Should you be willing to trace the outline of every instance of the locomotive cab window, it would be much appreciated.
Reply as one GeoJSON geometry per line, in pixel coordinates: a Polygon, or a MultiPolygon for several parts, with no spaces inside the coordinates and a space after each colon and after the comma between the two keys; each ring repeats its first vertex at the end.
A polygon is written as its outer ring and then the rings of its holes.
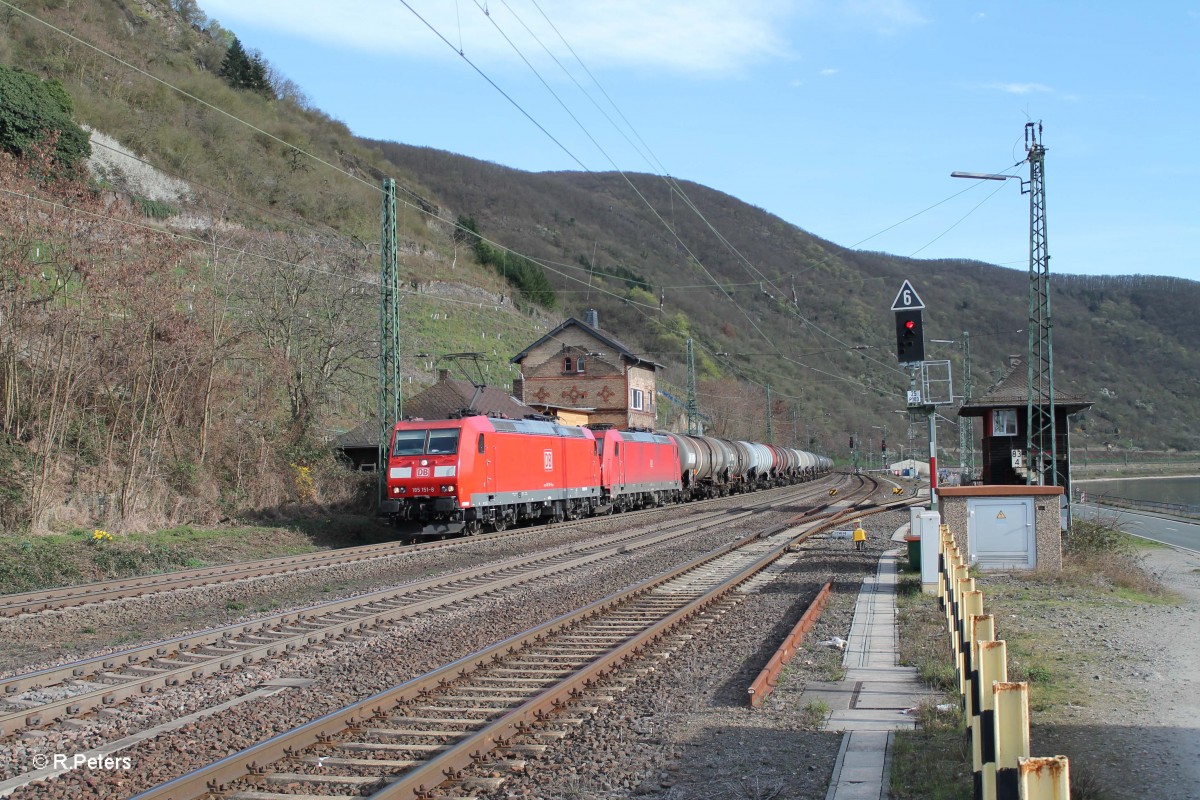
{"type": "Polygon", "coordinates": [[[478,437],[477,446],[477,452],[481,454],[485,453],[485,435],[481,432],[478,437]]]}
{"type": "Polygon", "coordinates": [[[457,453],[459,436],[459,431],[455,429],[436,429],[429,431],[429,439],[426,453],[432,455],[448,455],[457,453]]]}
{"type": "Polygon", "coordinates": [[[393,456],[413,456],[423,454],[425,446],[426,430],[402,430],[396,432],[392,453],[393,456]]]}

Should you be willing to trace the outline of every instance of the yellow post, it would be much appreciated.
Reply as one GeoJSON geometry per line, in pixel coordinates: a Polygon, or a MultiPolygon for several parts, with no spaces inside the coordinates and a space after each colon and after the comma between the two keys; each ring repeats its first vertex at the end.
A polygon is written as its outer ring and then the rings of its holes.
{"type": "Polygon", "coordinates": [[[971,629],[973,618],[983,612],[983,593],[974,588],[974,580],[970,579],[970,588],[962,593],[961,618],[959,626],[958,659],[956,666],[960,677],[960,692],[964,710],[968,708],[967,702],[971,689],[972,656],[973,642],[971,629]]]}
{"type": "Polygon", "coordinates": [[[938,549],[937,578],[936,595],[940,608],[945,608],[946,597],[945,578],[949,557],[948,542],[944,536],[939,536],[938,549]]]}
{"type": "Polygon", "coordinates": [[[1028,684],[1024,682],[995,682],[993,686],[995,695],[996,765],[996,800],[1019,800],[1019,785],[1018,758],[1029,756],[1030,741],[1028,703],[1028,684]]]}
{"type": "Polygon", "coordinates": [[[990,642],[994,640],[994,616],[983,614],[981,609],[981,613],[972,616],[970,623],[970,646],[968,650],[971,657],[971,665],[969,676],[971,683],[971,689],[967,697],[968,704],[966,710],[968,715],[967,724],[973,724],[977,723],[981,707],[980,660],[980,643],[985,642],[990,642]]]}
{"type": "Polygon", "coordinates": [[[1062,756],[1052,757],[1030,757],[1018,759],[1019,781],[1019,797],[1023,800],[1070,800],[1069,765],[1067,757],[1062,756]]]}
{"type": "Polygon", "coordinates": [[[994,800],[996,796],[996,761],[995,696],[993,688],[996,683],[1007,681],[1007,664],[1006,641],[979,641],[980,712],[977,723],[973,725],[974,782],[976,799],[994,800]]]}
{"type": "Polygon", "coordinates": [[[959,605],[961,601],[961,590],[960,581],[969,579],[967,566],[955,565],[948,579],[949,595],[946,611],[946,618],[947,628],[951,636],[952,647],[955,627],[960,617],[959,605]]]}
{"type": "MultiPolygon", "coordinates": [[[[964,575],[955,581],[955,595],[954,614],[949,628],[950,642],[955,659],[956,669],[959,673],[959,688],[961,693],[962,688],[961,671],[959,659],[964,641],[964,622],[965,616],[964,605],[966,601],[966,595],[974,590],[974,579],[964,575]]],[[[960,568],[965,573],[965,568],[960,568]]]]}

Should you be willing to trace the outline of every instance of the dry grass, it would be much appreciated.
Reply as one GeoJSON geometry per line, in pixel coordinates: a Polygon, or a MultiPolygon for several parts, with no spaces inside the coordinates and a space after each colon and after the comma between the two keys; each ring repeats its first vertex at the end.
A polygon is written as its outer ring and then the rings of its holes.
{"type": "Polygon", "coordinates": [[[1146,568],[1134,539],[1123,532],[1111,521],[1090,521],[1076,520],[1064,540],[1064,567],[1060,573],[1039,573],[1039,577],[1058,582],[1097,588],[1112,588],[1129,592],[1151,601],[1166,599],[1169,595],[1160,575],[1146,568]]]}
{"type": "Polygon", "coordinates": [[[922,594],[919,577],[908,575],[901,577],[897,589],[897,618],[900,629],[900,664],[916,667],[920,677],[935,689],[946,691],[957,690],[957,679],[949,659],[949,638],[942,613],[938,608],[936,598],[922,594]]]}

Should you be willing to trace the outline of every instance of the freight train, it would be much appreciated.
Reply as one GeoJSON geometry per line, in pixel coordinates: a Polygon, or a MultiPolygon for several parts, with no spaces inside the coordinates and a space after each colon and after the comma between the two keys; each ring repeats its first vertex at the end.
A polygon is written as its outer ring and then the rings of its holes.
{"type": "Polygon", "coordinates": [[[517,524],[570,519],[756,490],[808,480],[829,471],[833,463],[827,458],[799,450],[752,442],[649,431],[568,426],[537,419],[514,420],[472,415],[454,419],[401,421],[393,429],[386,485],[387,496],[380,511],[407,535],[475,534],[485,529],[500,531],[517,524]]]}

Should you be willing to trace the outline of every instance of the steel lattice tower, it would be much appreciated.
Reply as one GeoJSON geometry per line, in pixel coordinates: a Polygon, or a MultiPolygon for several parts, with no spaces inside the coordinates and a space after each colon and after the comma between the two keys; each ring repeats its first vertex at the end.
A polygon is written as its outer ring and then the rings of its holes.
{"type": "Polygon", "coordinates": [[[687,406],[686,410],[687,416],[688,434],[692,436],[701,434],[698,411],[697,388],[694,357],[693,340],[689,338],[686,344],[687,370],[687,406]]]}
{"type": "Polygon", "coordinates": [[[974,448],[972,440],[973,428],[973,423],[970,418],[961,416],[961,408],[971,402],[972,392],[970,351],[969,346],[969,333],[965,330],[962,334],[962,342],[964,354],[963,385],[963,393],[958,423],[959,433],[960,463],[960,472],[975,477],[975,461],[974,448]]]}
{"type": "Polygon", "coordinates": [[[1027,361],[1029,392],[1027,411],[1026,451],[1028,455],[1027,483],[1045,484],[1048,477],[1051,485],[1063,485],[1058,468],[1056,428],[1054,410],[1053,366],[1051,337],[1052,329],[1050,306],[1049,261],[1047,245],[1044,167],[1045,150],[1041,140],[1041,123],[1027,123],[1025,129],[1027,159],[1030,166],[1030,248],[1028,357],[1027,361]]]}
{"type": "Polygon", "coordinates": [[[378,445],[377,468],[380,502],[386,499],[386,479],[391,428],[402,417],[401,377],[399,366],[399,306],[397,276],[397,225],[395,180],[388,178],[383,181],[383,195],[381,219],[380,325],[378,400],[378,445]]]}

